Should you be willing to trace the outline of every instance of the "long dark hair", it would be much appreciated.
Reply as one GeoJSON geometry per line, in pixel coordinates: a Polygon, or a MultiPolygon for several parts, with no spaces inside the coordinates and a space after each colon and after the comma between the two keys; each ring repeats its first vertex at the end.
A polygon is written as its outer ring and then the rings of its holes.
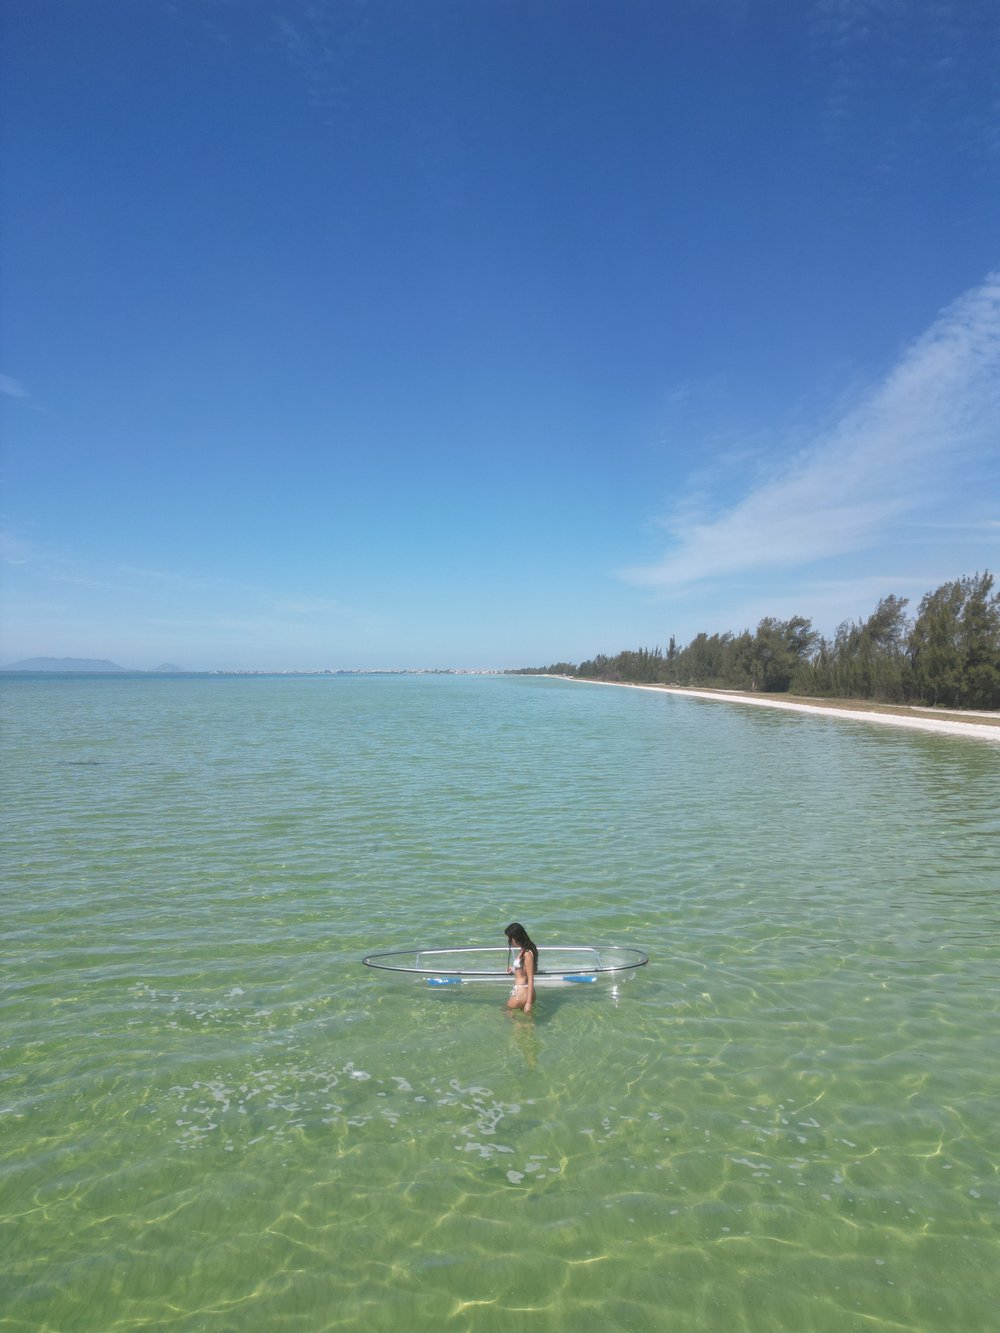
{"type": "Polygon", "coordinates": [[[523,925],[515,921],[507,926],[504,933],[508,939],[509,946],[517,946],[523,953],[526,949],[532,953],[536,968],[538,963],[538,947],[533,943],[523,925]]]}

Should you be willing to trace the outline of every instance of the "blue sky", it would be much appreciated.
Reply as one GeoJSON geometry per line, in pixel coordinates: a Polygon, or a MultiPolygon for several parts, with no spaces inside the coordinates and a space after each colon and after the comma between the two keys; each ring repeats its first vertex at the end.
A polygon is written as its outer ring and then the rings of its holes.
{"type": "Polygon", "coordinates": [[[891,593],[916,600],[943,581],[1000,565],[1000,10],[989,0],[91,0],[8,0],[2,55],[3,637],[0,662],[38,655],[108,657],[130,667],[240,668],[497,667],[538,664],[754,625],[764,615],[806,614],[826,634],[891,593]]]}

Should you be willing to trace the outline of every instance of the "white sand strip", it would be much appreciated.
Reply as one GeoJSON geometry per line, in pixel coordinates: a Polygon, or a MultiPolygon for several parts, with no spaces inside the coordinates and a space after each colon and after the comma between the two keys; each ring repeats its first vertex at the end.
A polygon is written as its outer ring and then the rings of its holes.
{"type": "MultiPolygon", "coordinates": [[[[845,719],[983,740],[1000,744],[1000,725],[964,721],[951,718],[946,719],[800,703],[725,691],[713,691],[645,684],[588,680],[571,677],[552,677],[584,684],[610,685],[617,688],[631,688],[709,700],[820,715],[835,719],[845,719]]],[[[997,716],[1000,723],[1000,715],[980,714],[976,716],[997,716]]]]}

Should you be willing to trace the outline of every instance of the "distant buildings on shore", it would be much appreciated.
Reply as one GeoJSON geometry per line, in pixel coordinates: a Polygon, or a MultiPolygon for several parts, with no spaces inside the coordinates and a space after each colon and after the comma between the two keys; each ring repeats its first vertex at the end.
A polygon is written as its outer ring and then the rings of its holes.
{"type": "Polygon", "coordinates": [[[152,669],[127,668],[105,659],[60,658],[38,657],[0,666],[0,673],[64,673],[87,674],[172,675],[263,676],[356,676],[379,675],[403,676],[418,675],[503,675],[508,673],[501,669],[433,668],[396,669],[388,668],[354,669],[318,669],[314,670],[286,669],[261,670],[257,669],[217,669],[201,671],[189,671],[172,664],[164,664],[152,669]]]}

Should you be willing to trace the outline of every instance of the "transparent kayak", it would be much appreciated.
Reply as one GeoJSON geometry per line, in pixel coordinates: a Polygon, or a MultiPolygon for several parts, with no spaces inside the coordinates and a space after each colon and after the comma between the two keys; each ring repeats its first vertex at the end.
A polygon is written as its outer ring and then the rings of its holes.
{"type": "MultiPolygon", "coordinates": [[[[505,947],[440,948],[384,952],[369,955],[362,960],[364,966],[410,977],[432,986],[455,986],[472,983],[486,982],[511,984],[512,978],[508,970],[513,956],[505,947]]],[[[539,946],[536,986],[569,985],[594,985],[604,982],[620,983],[631,978],[639,968],[647,964],[649,956],[639,949],[625,946],[539,946]]]]}

